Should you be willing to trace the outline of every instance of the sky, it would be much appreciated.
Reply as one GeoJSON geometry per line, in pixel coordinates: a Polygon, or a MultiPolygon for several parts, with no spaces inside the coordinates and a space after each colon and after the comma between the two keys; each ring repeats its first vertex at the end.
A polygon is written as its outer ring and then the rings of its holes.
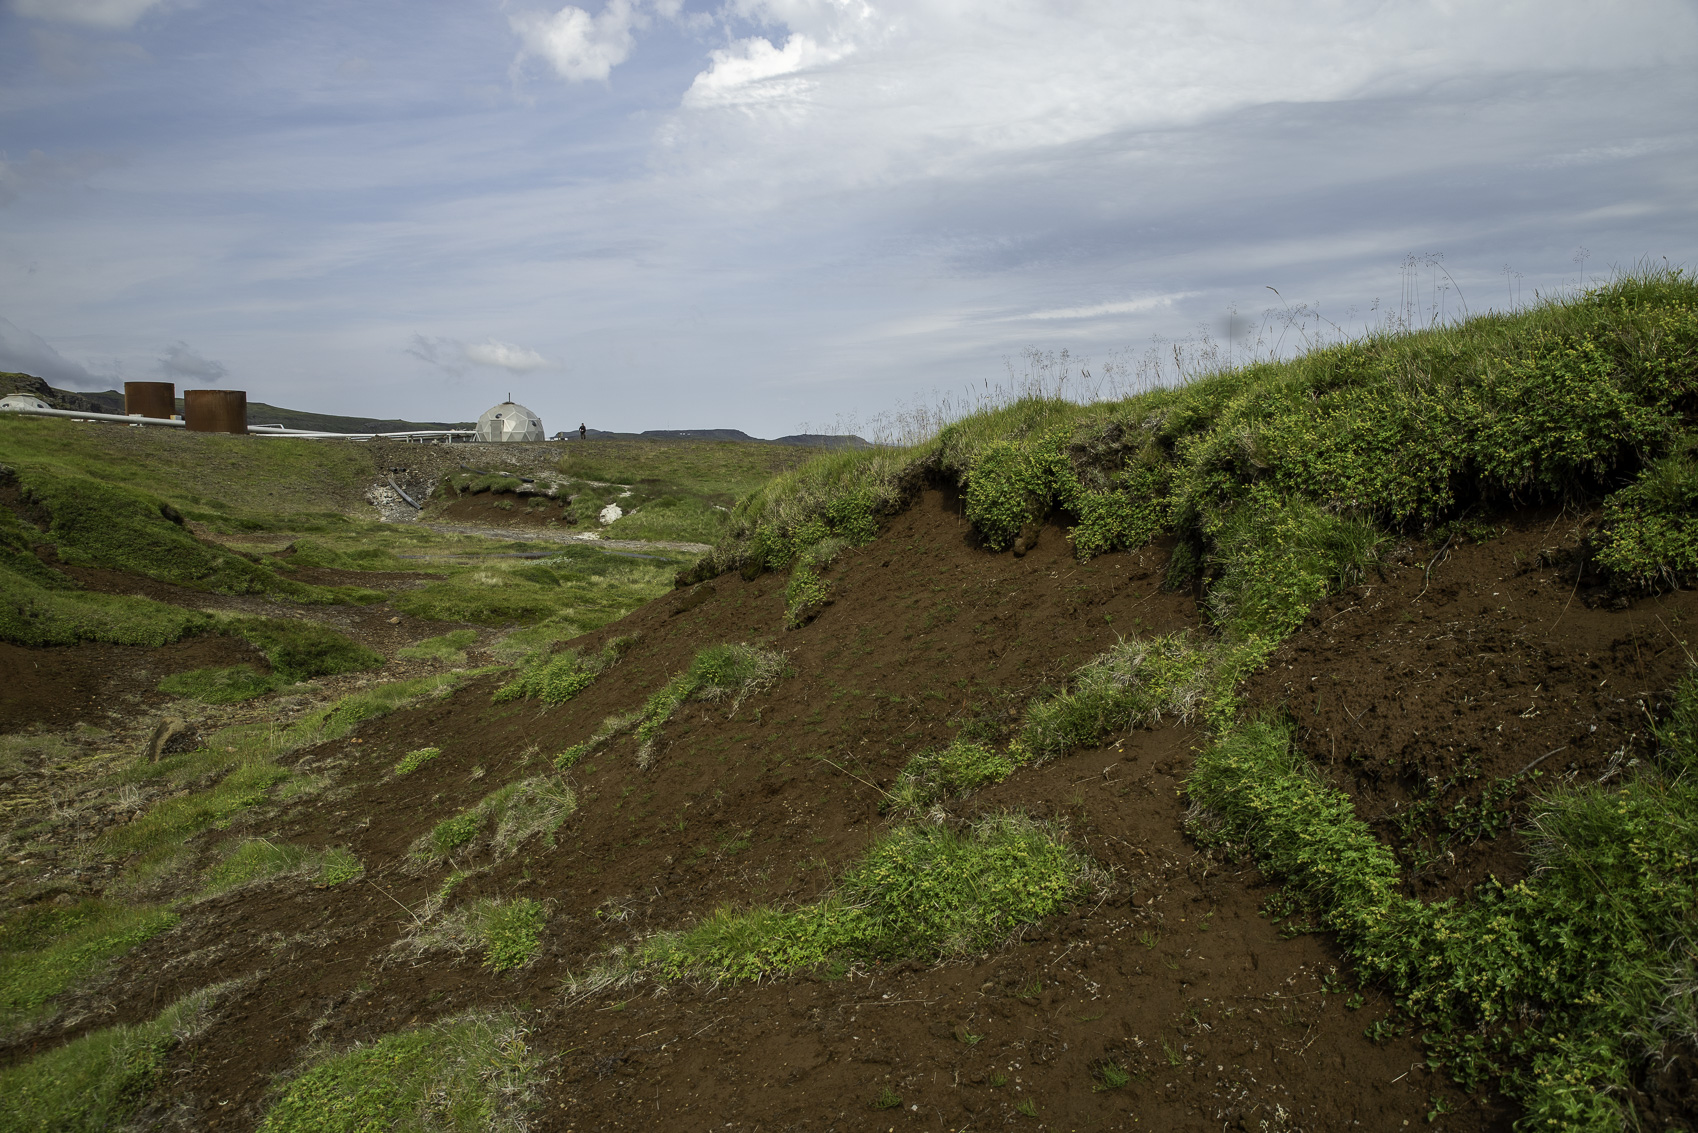
{"type": "Polygon", "coordinates": [[[247,390],[250,399],[321,412],[431,420],[466,420],[511,394],[556,429],[741,428],[757,436],[883,427],[903,407],[950,405],[1034,373],[1101,393],[1174,377],[1173,349],[1193,365],[1286,352],[1316,340],[1528,303],[1648,261],[1698,267],[1698,2],[1578,0],[1192,0],[1157,4],[1130,0],[592,0],[584,7],[497,0],[0,0],[0,367],[91,390],[142,379],[247,390]]]}

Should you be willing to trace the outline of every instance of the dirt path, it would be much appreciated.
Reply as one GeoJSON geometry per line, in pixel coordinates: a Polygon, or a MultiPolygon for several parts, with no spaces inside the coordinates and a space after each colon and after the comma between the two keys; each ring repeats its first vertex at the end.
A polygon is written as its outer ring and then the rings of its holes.
{"type": "Polygon", "coordinates": [[[656,550],[703,554],[712,549],[711,545],[687,542],[666,542],[614,539],[588,534],[537,527],[504,527],[423,522],[422,526],[444,534],[477,537],[502,541],[547,542],[563,544],[579,544],[638,552],[656,550]]]}

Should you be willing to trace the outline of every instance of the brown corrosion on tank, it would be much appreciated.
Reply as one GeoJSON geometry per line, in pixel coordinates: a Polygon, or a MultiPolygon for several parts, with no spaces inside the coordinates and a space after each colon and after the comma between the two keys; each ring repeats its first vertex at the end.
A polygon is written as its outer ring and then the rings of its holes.
{"type": "Polygon", "coordinates": [[[205,389],[184,391],[184,414],[187,430],[192,431],[243,434],[248,433],[246,391],[205,389]]]}
{"type": "Polygon", "coordinates": [[[175,383],[161,382],[126,381],[124,385],[124,412],[128,415],[138,415],[149,418],[170,419],[175,415],[175,383]]]}

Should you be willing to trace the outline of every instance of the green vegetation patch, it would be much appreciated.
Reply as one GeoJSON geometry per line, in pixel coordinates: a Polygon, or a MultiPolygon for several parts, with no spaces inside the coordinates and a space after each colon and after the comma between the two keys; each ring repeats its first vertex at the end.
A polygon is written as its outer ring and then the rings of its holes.
{"type": "Polygon", "coordinates": [[[1594,786],[1557,792],[1536,807],[1528,836],[1538,868],[1513,887],[1487,881],[1467,899],[1425,904],[1405,896],[1395,858],[1355,815],[1350,797],[1325,785],[1293,745],[1291,731],[1271,722],[1252,722],[1224,736],[1200,756],[1186,790],[1219,824],[1200,824],[1201,836],[1243,843],[1337,939],[1365,977],[1385,981],[1408,1013],[1425,1027],[1433,1061],[1469,1087],[1493,1078],[1525,1107],[1527,1127],[1615,1131],[1623,1126],[1622,1093],[1642,1059],[1661,1057],[1691,1039],[1677,1005],[1691,998],[1698,938],[1698,783],[1698,680],[1689,677],[1681,685],[1658,765],[1615,789],[1594,786]]]}
{"type": "Polygon", "coordinates": [[[962,490],[966,516],[987,547],[1008,548],[1026,528],[1056,513],[1066,518],[1079,557],[1139,546],[1159,531],[1173,533],[1206,582],[1235,577],[1210,610],[1248,635],[1274,634],[1339,569],[1359,568],[1375,542],[1371,525],[1402,530],[1432,528],[1469,510],[1613,493],[1600,561],[1626,584],[1689,575],[1694,555],[1688,529],[1695,523],[1683,412],[1698,380],[1698,282],[1679,270],[1649,269],[1515,314],[1482,316],[1420,331],[1379,333],[1281,361],[1196,376],[1184,386],[1087,406],[1032,396],[960,420],[913,448],[831,453],[776,479],[738,504],[727,536],[689,576],[693,582],[727,570],[789,569],[811,545],[833,535],[860,544],[929,477],[946,478],[962,490]],[[1255,571],[1233,567],[1269,553],[1291,556],[1275,586],[1258,586],[1255,571]],[[1254,517],[1271,502],[1288,531],[1271,540],[1255,530],[1254,517]]]}
{"type": "Polygon", "coordinates": [[[0,922],[0,1030],[10,1030],[41,1015],[53,997],[95,975],[109,961],[176,924],[178,917],[167,910],[130,907],[90,898],[70,907],[49,906],[28,908],[0,922]]]}
{"type": "Polygon", "coordinates": [[[615,663],[635,642],[635,636],[625,636],[612,639],[598,654],[586,658],[576,650],[568,650],[522,670],[516,678],[493,693],[494,703],[502,703],[518,699],[537,699],[550,706],[562,704],[579,694],[615,663]]]}
{"type": "Polygon", "coordinates": [[[1124,639],[1076,671],[1069,688],[1055,695],[1034,697],[1025,711],[1020,732],[1010,754],[1019,762],[1048,759],[1101,743],[1118,732],[1157,723],[1164,717],[1185,722],[1201,709],[1213,684],[1219,680],[1218,650],[1196,645],[1186,632],[1143,639],[1124,639]]]}
{"type": "Polygon", "coordinates": [[[558,775],[544,775],[516,781],[491,792],[470,809],[440,821],[413,842],[407,854],[414,869],[427,869],[474,852],[488,854],[497,862],[513,854],[523,842],[540,835],[551,845],[553,834],[577,808],[576,796],[558,775]]]}
{"type": "MultiPolygon", "coordinates": [[[[596,628],[667,592],[685,556],[658,551],[640,556],[582,546],[570,546],[544,560],[492,558],[479,562],[444,564],[449,577],[394,595],[391,603],[402,612],[428,620],[469,622],[487,625],[552,622],[573,626],[572,637],[596,628]]],[[[518,551],[535,549],[529,544],[512,544],[518,551]]]]}
{"type": "Polygon", "coordinates": [[[364,867],[352,853],[340,847],[321,851],[286,843],[276,843],[264,838],[235,841],[219,863],[206,873],[200,896],[210,896],[251,883],[287,877],[310,877],[317,885],[327,888],[363,875],[364,867]]]}
{"type": "Polygon", "coordinates": [[[944,748],[920,753],[909,760],[890,791],[887,806],[892,809],[923,809],[941,800],[958,797],[1007,778],[1018,767],[1014,759],[977,744],[958,741],[944,748]]]}
{"type": "Polygon", "coordinates": [[[232,704],[262,696],[279,687],[279,682],[272,674],[260,674],[252,665],[241,664],[235,666],[198,669],[165,677],[158,684],[159,690],[174,696],[197,700],[206,704],[232,704]]]}
{"type": "Polygon", "coordinates": [[[381,655],[323,624],[309,619],[239,618],[225,622],[220,628],[241,637],[264,652],[276,676],[289,684],[318,677],[379,668],[385,662],[381,655]]]}
{"type": "Polygon", "coordinates": [[[440,748],[431,746],[418,749],[407,753],[397,764],[394,769],[394,773],[398,776],[403,776],[411,773],[421,767],[427,762],[438,757],[441,753],[440,748]]]}
{"type": "Polygon", "coordinates": [[[467,659],[465,650],[475,644],[480,633],[473,629],[464,629],[425,639],[397,651],[397,656],[402,659],[413,660],[435,660],[447,664],[464,664],[467,659]]]}
{"type": "Polygon", "coordinates": [[[548,914],[545,904],[529,898],[514,899],[482,898],[439,918],[416,933],[409,942],[418,950],[441,948],[459,952],[482,951],[485,965],[495,972],[510,971],[527,965],[537,952],[548,914]]]}
{"type": "Polygon", "coordinates": [[[527,1032],[515,1016],[469,1014],[393,1035],[339,1053],[323,1055],[284,1087],[259,1127],[262,1133],[361,1133],[379,1129],[410,1133],[450,1130],[472,1133],[522,1133],[535,1106],[542,1064],[525,1042],[527,1032]]]}
{"type": "Polygon", "coordinates": [[[988,949],[1016,929],[1057,912],[1106,880],[1098,869],[1064,842],[1058,829],[1018,814],[987,816],[962,832],[930,823],[896,828],[879,839],[824,900],[792,909],[763,906],[748,910],[720,909],[693,928],[653,936],[621,962],[577,982],[577,989],[589,990],[646,972],[664,979],[754,979],[818,967],[827,963],[917,958],[929,961],[988,949]]]}
{"type": "Polygon", "coordinates": [[[668,684],[648,698],[636,727],[639,766],[646,767],[652,759],[665,724],[680,705],[691,699],[707,701],[730,700],[730,711],[734,713],[747,698],[769,688],[789,670],[784,655],[752,645],[727,643],[700,650],[687,671],[671,679],[668,684]]]}
{"type": "Polygon", "coordinates": [[[223,986],[200,990],[177,1001],[150,1021],[132,1026],[122,1025],[98,1030],[0,1071],[0,1097],[7,1099],[0,1111],[0,1130],[4,1133],[90,1133],[119,1128],[164,1080],[166,1058],[181,1042],[199,1032],[209,1020],[210,1009],[223,986]]]}
{"type": "Polygon", "coordinates": [[[31,647],[70,645],[84,640],[124,645],[161,646],[206,630],[214,623],[211,615],[137,597],[42,586],[0,565],[0,640],[31,647]]]}

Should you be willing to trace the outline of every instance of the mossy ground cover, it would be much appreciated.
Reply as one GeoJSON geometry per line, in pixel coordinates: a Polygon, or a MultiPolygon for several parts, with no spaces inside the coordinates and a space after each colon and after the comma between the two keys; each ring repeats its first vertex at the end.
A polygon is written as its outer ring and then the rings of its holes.
{"type": "Polygon", "coordinates": [[[0,923],[0,1030],[10,1030],[43,1014],[54,997],[97,974],[109,961],[177,923],[177,915],[159,908],[135,908],[107,901],[85,900],[69,907],[51,906],[24,909],[0,923]]]}
{"type": "Polygon", "coordinates": [[[0,1108],[0,1129],[9,1133],[79,1133],[120,1128],[165,1077],[167,1058],[178,1045],[204,1028],[222,987],[202,989],[174,1003],[148,1022],[101,1029],[0,1071],[0,1096],[7,1100],[0,1108]]]}
{"type": "Polygon", "coordinates": [[[523,1025],[508,1015],[471,1015],[456,1017],[319,1057],[306,1071],[283,1086],[259,1127],[262,1133],[354,1133],[379,1129],[403,1131],[449,1130],[478,1133],[525,1130],[535,1101],[534,1079],[541,1062],[527,1044],[523,1025]]]}

